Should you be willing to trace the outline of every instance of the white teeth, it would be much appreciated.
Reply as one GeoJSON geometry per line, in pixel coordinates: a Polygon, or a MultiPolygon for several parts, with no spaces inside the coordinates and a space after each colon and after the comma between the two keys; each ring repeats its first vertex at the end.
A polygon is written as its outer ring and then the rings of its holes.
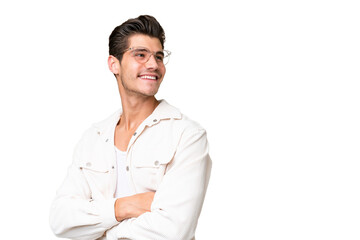
{"type": "Polygon", "coordinates": [[[156,80],[156,77],[155,76],[151,76],[145,75],[140,77],[144,79],[149,79],[156,80]]]}

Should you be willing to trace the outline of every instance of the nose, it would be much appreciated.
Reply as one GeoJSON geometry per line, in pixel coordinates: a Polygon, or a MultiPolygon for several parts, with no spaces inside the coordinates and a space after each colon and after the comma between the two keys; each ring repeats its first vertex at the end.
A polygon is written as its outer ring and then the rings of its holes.
{"type": "Polygon", "coordinates": [[[158,69],[159,67],[159,65],[155,58],[156,57],[152,54],[146,63],[146,67],[149,69],[158,69]]]}

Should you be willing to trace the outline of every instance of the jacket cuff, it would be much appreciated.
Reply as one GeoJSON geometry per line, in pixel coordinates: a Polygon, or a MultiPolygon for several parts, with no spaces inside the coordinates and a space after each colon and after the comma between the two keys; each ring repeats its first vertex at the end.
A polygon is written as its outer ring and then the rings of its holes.
{"type": "Polygon", "coordinates": [[[99,211],[101,219],[102,217],[102,222],[105,228],[110,228],[118,224],[119,223],[116,219],[115,214],[114,203],[115,205],[116,198],[112,198],[112,199],[101,201],[93,201],[93,205],[94,203],[96,207],[99,211]]]}

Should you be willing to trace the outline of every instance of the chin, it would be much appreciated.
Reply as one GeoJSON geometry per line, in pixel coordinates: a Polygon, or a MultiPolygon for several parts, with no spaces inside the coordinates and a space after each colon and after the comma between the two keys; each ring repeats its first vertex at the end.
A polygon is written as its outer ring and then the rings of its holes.
{"type": "Polygon", "coordinates": [[[158,91],[158,89],[145,89],[147,90],[140,91],[143,95],[148,96],[154,96],[158,91]]]}
{"type": "Polygon", "coordinates": [[[156,95],[157,94],[157,90],[156,92],[149,92],[144,94],[145,96],[152,97],[156,95]]]}
{"type": "Polygon", "coordinates": [[[156,91],[135,91],[136,93],[145,97],[152,97],[158,92],[156,91]]]}

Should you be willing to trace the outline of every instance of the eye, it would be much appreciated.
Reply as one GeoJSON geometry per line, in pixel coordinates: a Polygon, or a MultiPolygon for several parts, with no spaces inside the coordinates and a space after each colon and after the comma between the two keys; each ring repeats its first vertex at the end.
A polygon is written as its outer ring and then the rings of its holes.
{"type": "Polygon", "coordinates": [[[135,52],[133,53],[136,58],[144,58],[148,55],[147,51],[143,50],[135,50],[137,51],[133,51],[135,52]]]}
{"type": "Polygon", "coordinates": [[[164,56],[160,54],[157,54],[156,56],[156,60],[159,61],[161,61],[162,62],[164,58],[164,56]]]}

